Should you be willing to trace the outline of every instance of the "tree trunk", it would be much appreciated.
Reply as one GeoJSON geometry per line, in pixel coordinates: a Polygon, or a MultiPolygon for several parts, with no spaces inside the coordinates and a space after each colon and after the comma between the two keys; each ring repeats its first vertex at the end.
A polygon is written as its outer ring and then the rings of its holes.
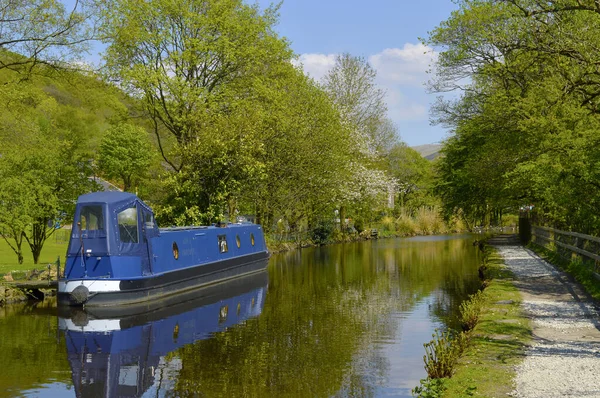
{"type": "Polygon", "coordinates": [[[228,202],[229,222],[235,223],[236,222],[236,218],[237,202],[235,197],[234,196],[230,196],[228,200],[228,202]]]}
{"type": "Polygon", "coordinates": [[[342,232],[346,232],[347,230],[347,226],[345,222],[346,216],[346,207],[343,205],[341,205],[339,209],[340,225],[340,231],[342,232]]]}
{"type": "Polygon", "coordinates": [[[2,238],[5,240],[8,245],[14,252],[17,255],[19,264],[23,264],[24,258],[22,252],[22,245],[23,237],[24,233],[22,231],[18,233],[13,229],[11,228],[12,235],[15,245],[13,246],[8,239],[5,234],[1,234],[2,238]]]}
{"type": "Polygon", "coordinates": [[[30,240],[27,235],[23,235],[27,241],[27,242],[30,247],[34,260],[34,264],[38,265],[40,255],[44,244],[46,240],[51,234],[47,234],[46,226],[49,220],[50,219],[42,219],[34,223],[32,227],[32,235],[30,240]]]}

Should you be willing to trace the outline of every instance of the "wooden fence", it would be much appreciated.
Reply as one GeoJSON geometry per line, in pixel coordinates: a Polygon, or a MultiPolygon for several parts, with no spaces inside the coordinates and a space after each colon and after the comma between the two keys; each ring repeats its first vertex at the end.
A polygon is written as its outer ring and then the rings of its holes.
{"type": "Polygon", "coordinates": [[[575,256],[580,256],[585,261],[589,263],[593,263],[594,270],[596,277],[600,279],[600,238],[592,236],[574,232],[563,231],[548,227],[536,226],[531,226],[532,236],[532,241],[540,245],[554,250],[563,257],[567,259],[571,259],[575,256]]]}

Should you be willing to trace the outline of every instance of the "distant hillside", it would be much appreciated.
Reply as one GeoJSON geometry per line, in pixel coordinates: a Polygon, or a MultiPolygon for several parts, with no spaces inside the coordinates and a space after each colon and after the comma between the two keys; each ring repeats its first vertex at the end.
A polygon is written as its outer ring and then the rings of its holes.
{"type": "Polygon", "coordinates": [[[425,145],[421,145],[412,147],[412,150],[413,149],[419,153],[425,158],[429,160],[433,160],[440,156],[439,152],[442,146],[441,144],[427,144],[425,145]]]}

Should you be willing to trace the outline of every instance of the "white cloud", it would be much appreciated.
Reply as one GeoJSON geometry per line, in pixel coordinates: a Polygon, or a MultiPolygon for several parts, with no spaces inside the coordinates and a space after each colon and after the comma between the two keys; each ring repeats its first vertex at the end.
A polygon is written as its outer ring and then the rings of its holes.
{"type": "Polygon", "coordinates": [[[406,43],[402,49],[398,48],[388,48],[379,53],[369,57],[370,64],[377,70],[379,79],[384,82],[403,85],[414,85],[421,86],[427,81],[427,70],[430,68],[437,57],[437,53],[431,48],[422,44],[416,44],[406,43]]]}
{"type": "MultiPolygon", "coordinates": [[[[427,72],[435,61],[438,54],[431,48],[422,44],[407,43],[401,48],[387,48],[378,53],[367,57],[370,64],[377,72],[377,81],[381,88],[385,90],[387,94],[386,99],[390,117],[394,122],[407,121],[424,121],[428,119],[428,108],[431,98],[426,95],[424,85],[428,78],[427,72]]],[[[336,54],[328,54],[309,53],[300,55],[297,64],[301,64],[305,73],[320,82],[328,71],[334,66],[336,54]]]]}
{"type": "Polygon", "coordinates": [[[303,66],[303,69],[306,74],[310,76],[317,81],[320,81],[326,74],[335,64],[335,58],[336,54],[323,54],[311,53],[300,55],[299,63],[303,66]]]}

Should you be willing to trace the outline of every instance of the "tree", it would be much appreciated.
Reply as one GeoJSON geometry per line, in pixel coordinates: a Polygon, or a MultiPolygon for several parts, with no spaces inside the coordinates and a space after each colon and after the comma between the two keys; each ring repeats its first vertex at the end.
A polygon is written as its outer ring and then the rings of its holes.
{"type": "Polygon", "coordinates": [[[375,82],[376,72],[364,58],[344,53],[336,56],[335,64],[325,77],[323,82],[325,89],[329,94],[345,122],[353,132],[356,148],[363,154],[368,156],[375,155],[379,151],[386,149],[386,145],[395,142],[395,134],[390,134],[389,129],[395,130],[386,118],[387,108],[385,101],[385,92],[377,87],[375,82]]]}
{"type": "MultiPolygon", "coordinates": [[[[93,184],[88,178],[91,174],[88,140],[93,136],[91,122],[81,120],[81,115],[72,112],[71,107],[61,105],[37,86],[35,79],[19,84],[20,90],[10,97],[1,97],[5,105],[0,118],[0,198],[4,207],[0,212],[0,227],[5,238],[10,236],[14,242],[13,248],[19,261],[22,261],[22,251],[19,246],[26,241],[33,255],[34,262],[37,263],[45,242],[54,232],[56,225],[68,222],[73,213],[77,196],[93,189],[93,184]]],[[[13,90],[16,85],[10,85],[13,90]]]]}
{"type": "Polygon", "coordinates": [[[55,0],[0,0],[0,69],[8,68],[15,71],[29,73],[39,65],[46,65],[55,68],[64,68],[69,62],[78,58],[79,54],[87,48],[87,42],[93,38],[93,6],[82,0],[75,0],[68,9],[62,2],[55,0]]]}
{"type": "MultiPolygon", "coordinates": [[[[38,139],[38,145],[5,151],[0,159],[0,190],[5,191],[10,198],[8,202],[21,205],[16,214],[11,214],[4,211],[0,214],[0,224],[10,228],[14,240],[24,239],[30,247],[35,265],[37,264],[45,242],[54,233],[56,224],[65,224],[73,214],[77,196],[92,189],[92,182],[88,180],[89,170],[88,162],[72,152],[72,147],[69,142],[52,139],[38,139]],[[14,183],[18,175],[19,184],[14,183]]],[[[22,256],[17,255],[21,261],[22,256]]]]}
{"type": "Polygon", "coordinates": [[[278,38],[272,29],[276,19],[276,8],[269,8],[261,15],[257,6],[247,6],[240,0],[217,1],[159,0],[140,2],[115,0],[105,3],[103,29],[109,45],[105,57],[109,77],[115,79],[129,93],[142,99],[145,115],[151,118],[164,160],[176,171],[181,170],[184,160],[181,153],[187,145],[194,145],[215,114],[229,114],[237,99],[251,97],[255,83],[261,85],[266,67],[291,60],[291,53],[286,42],[278,38]],[[164,129],[175,141],[175,151],[170,153],[161,133],[164,129]]]}
{"type": "Polygon", "coordinates": [[[519,205],[533,204],[547,222],[565,228],[575,228],[583,232],[600,231],[600,225],[593,209],[600,195],[594,161],[598,156],[595,128],[598,124],[598,106],[597,53],[589,50],[600,45],[596,27],[600,26],[600,15],[592,2],[563,0],[546,2],[534,0],[508,0],[504,1],[461,1],[459,10],[432,32],[427,44],[445,47],[440,55],[433,89],[441,90],[459,87],[466,90],[457,102],[439,102],[436,108],[438,120],[452,127],[456,135],[448,140],[440,166],[441,181],[439,185],[447,211],[462,210],[481,219],[489,219],[491,213],[507,210],[515,212],[519,205]]]}
{"type": "Polygon", "coordinates": [[[101,171],[109,178],[115,178],[120,179],[123,185],[123,190],[127,191],[131,189],[132,185],[146,174],[151,164],[154,153],[154,148],[148,139],[146,131],[143,128],[129,124],[121,123],[108,129],[102,139],[98,156],[98,165],[101,171]]]}
{"type": "Polygon", "coordinates": [[[385,92],[377,87],[375,82],[376,72],[364,58],[344,53],[336,57],[335,65],[324,78],[324,87],[341,115],[343,126],[348,129],[352,145],[349,154],[351,156],[347,168],[351,174],[341,182],[340,194],[336,199],[340,205],[340,219],[345,220],[348,206],[353,205],[358,209],[368,208],[367,213],[371,213],[373,205],[387,196],[388,190],[396,184],[387,176],[378,163],[381,157],[396,141],[395,126],[386,118],[387,108],[384,100],[385,92]]]}
{"type": "Polygon", "coordinates": [[[396,180],[396,187],[399,197],[399,204],[401,209],[407,206],[412,209],[414,209],[430,203],[432,199],[428,201],[427,198],[433,198],[432,188],[433,184],[433,166],[431,162],[423,157],[416,151],[408,146],[404,143],[400,143],[393,146],[385,158],[388,172],[396,180]]]}
{"type": "Polygon", "coordinates": [[[5,241],[11,249],[17,255],[18,263],[22,264],[24,259],[23,255],[22,246],[26,228],[32,223],[31,217],[23,210],[32,207],[31,197],[27,191],[27,184],[18,176],[12,175],[4,170],[0,170],[0,176],[3,180],[0,192],[0,233],[5,241]]]}
{"type": "Polygon", "coordinates": [[[286,41],[278,38],[273,29],[276,19],[276,8],[269,8],[262,14],[256,6],[248,6],[242,0],[206,1],[172,0],[155,0],[144,2],[113,0],[104,6],[105,22],[103,26],[109,45],[105,56],[108,76],[118,82],[127,92],[141,100],[143,114],[151,120],[162,157],[174,172],[166,174],[166,202],[161,212],[169,223],[209,222],[220,216],[229,204],[233,209],[239,190],[264,169],[260,163],[262,148],[262,121],[269,117],[261,104],[269,101],[276,94],[270,89],[278,74],[290,64],[292,53],[286,41]]]}

